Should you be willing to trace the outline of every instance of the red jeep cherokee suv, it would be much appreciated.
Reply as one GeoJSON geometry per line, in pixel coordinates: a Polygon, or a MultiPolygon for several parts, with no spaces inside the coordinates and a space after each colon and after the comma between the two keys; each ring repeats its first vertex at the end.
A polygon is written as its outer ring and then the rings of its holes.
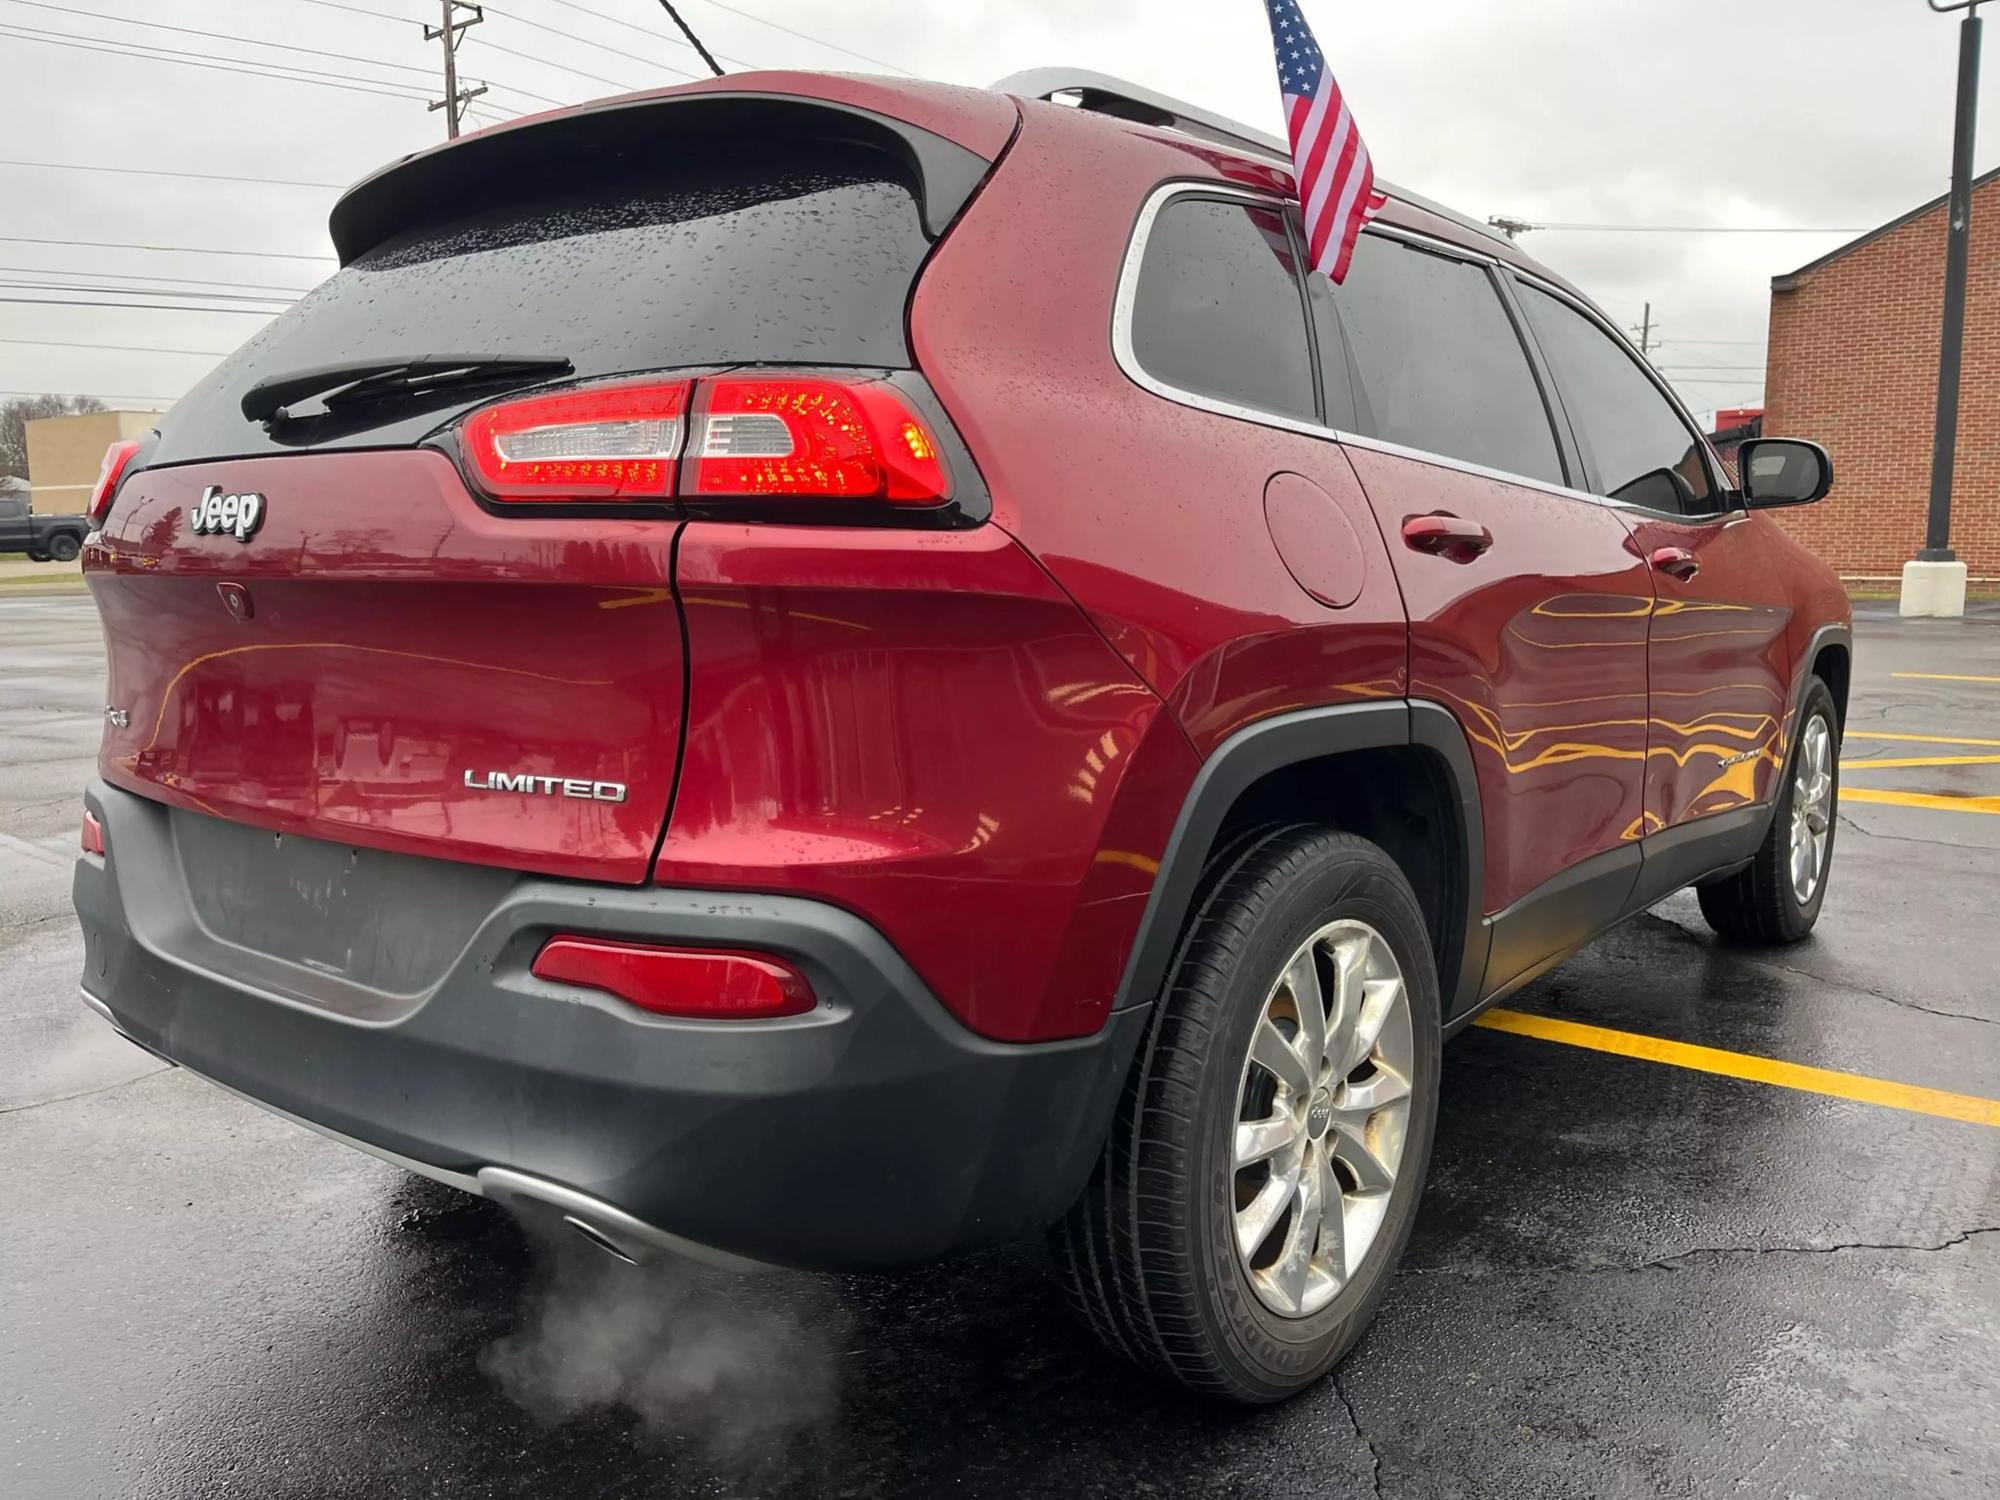
{"type": "Polygon", "coordinates": [[[889,1267],[1046,1229],[1079,1309],[1111,1347],[1202,1391],[1270,1401],[1322,1375],[1359,1334],[1411,1229],[1433,1138],[1442,1038],[1612,924],[1692,882],[1720,932],[1788,942],[1812,927],[1824,892],[1850,636],[1841,587],[1756,508],[1818,498],[1831,469],[1809,443],[1745,443],[1736,481],[1648,366],[1579,293],[1473,222],[1393,189],[1339,289],[1304,273],[1282,144],[1108,78],[1045,71],[987,90],[803,73],[746,74],[527,118],[403,159],[348,191],[330,221],[342,269],[209,374],[142,444],[112,450],[85,562],[109,649],[108,719],[75,882],[90,1003],[137,1043],[285,1115],[466,1191],[550,1209],[614,1252],[851,1269],[889,1267]]]}

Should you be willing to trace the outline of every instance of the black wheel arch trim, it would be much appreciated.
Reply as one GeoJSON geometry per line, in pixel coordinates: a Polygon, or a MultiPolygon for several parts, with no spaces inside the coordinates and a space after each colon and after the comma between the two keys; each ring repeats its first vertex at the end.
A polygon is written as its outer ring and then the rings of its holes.
{"type": "MultiPolygon", "coordinates": [[[[1854,649],[1852,628],[1849,622],[1835,621],[1819,625],[1811,635],[1794,671],[1789,704],[1790,717],[1795,720],[1803,705],[1809,686],[1815,675],[1814,666],[1822,650],[1829,645],[1839,645],[1846,651],[1851,680],[1854,649]]],[[[1837,701],[1841,723],[1835,727],[1844,733],[1846,703],[1837,701]]]]}
{"type": "Polygon", "coordinates": [[[1206,861],[1229,814],[1243,794],[1264,777],[1293,765],[1366,750],[1412,748],[1433,755],[1448,781],[1455,808],[1456,857],[1448,863],[1454,881],[1443,894],[1445,913],[1459,913],[1456,933],[1447,919],[1439,981],[1447,1017],[1474,1003],[1485,970],[1488,933],[1480,912],[1483,892],[1483,827],[1476,776],[1465,732],[1448,708],[1428,701],[1399,699],[1301,710],[1272,716],[1239,729],[1211,753],[1196,775],[1170,835],[1121,979],[1113,1010],[1149,1005],[1162,986],[1206,861]]]}

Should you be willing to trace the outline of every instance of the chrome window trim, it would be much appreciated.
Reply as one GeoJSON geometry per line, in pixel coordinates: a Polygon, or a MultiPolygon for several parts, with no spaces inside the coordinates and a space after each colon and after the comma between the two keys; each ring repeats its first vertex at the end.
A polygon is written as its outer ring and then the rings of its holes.
{"type": "Polygon", "coordinates": [[[1420,462],[1464,474],[1559,497],[1582,501],[1609,509],[1634,510],[1638,508],[1612,498],[1594,494],[1534,477],[1495,469],[1428,450],[1418,449],[1370,436],[1329,429],[1324,432],[1345,445],[1420,462]]]}
{"type": "Polygon", "coordinates": [[[1403,226],[1375,220],[1364,226],[1364,232],[1401,241],[1419,249],[1490,268],[1501,264],[1497,256],[1403,226]]]}
{"type": "MultiPolygon", "coordinates": [[[[1136,220],[1115,293],[1111,333],[1114,356],[1125,375],[1143,389],[1172,402],[1211,413],[1310,436],[1331,436],[1333,431],[1322,424],[1177,387],[1149,373],[1137,357],[1133,342],[1133,325],[1139,279],[1146,246],[1160,211],[1176,197],[1233,200],[1286,213],[1290,201],[1279,196],[1227,185],[1178,180],[1161,185],[1149,195],[1136,220]]],[[[1302,302],[1299,328],[1302,340],[1309,337],[1305,306],[1302,302]]]]}
{"type": "MultiPolygon", "coordinates": [[[[1667,514],[1531,476],[1494,469],[1454,457],[1271,412],[1177,387],[1150,374],[1138,359],[1131,338],[1139,275],[1146,245],[1159,212],[1176,197],[1235,200],[1288,213],[1292,200],[1270,193],[1202,180],[1179,179],[1159,185],[1150,193],[1136,218],[1115,292],[1111,333],[1113,355],[1123,374],[1141,389],[1175,404],[1216,415],[1406,459],[1484,479],[1610,509],[1648,515],[1667,514]]],[[[1364,232],[1401,240],[1475,264],[1495,265],[1499,263],[1480,252],[1403,228],[1371,223],[1364,232]]]]}

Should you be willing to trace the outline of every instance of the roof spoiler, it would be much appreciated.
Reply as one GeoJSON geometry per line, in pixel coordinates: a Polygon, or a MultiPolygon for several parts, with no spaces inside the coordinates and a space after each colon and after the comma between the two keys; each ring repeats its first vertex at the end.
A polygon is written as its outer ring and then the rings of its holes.
{"type": "MultiPolygon", "coordinates": [[[[1289,142],[1187,102],[1100,72],[1068,67],[1042,67],[1013,74],[991,85],[995,91],[1051,102],[1072,95],[1078,108],[1161,128],[1260,157],[1275,158],[1291,168],[1289,142]]],[[[1437,215],[1489,239],[1501,239],[1490,225],[1377,177],[1376,188],[1395,199],[1437,215]]]]}
{"type": "Polygon", "coordinates": [[[928,130],[855,106],[799,94],[707,91],[610,100],[491,129],[403,158],[350,187],[329,216],[329,233],[343,266],[411,225],[451,218],[490,205],[498,195],[520,193],[522,183],[562,182],[588,164],[654,156],[755,133],[797,131],[817,142],[857,145],[890,152],[903,160],[919,193],[923,225],[932,240],[940,237],[981,183],[992,163],[973,151],[928,130]]]}

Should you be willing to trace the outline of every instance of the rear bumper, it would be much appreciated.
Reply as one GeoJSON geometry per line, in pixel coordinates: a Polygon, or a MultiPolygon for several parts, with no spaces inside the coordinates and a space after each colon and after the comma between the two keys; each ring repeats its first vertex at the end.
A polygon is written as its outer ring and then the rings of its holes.
{"type": "Polygon", "coordinates": [[[388,994],[218,938],[198,916],[183,873],[174,820],[192,816],[94,781],[85,800],[105,825],[108,858],[79,860],[73,895],[86,938],[85,997],[133,1041],[269,1108],[426,1174],[488,1196],[538,1199],[572,1211],[617,1242],[826,1269],[882,1269],[1033,1232],[1061,1215],[1089,1173],[1145,1020],[1141,1009],[1117,1013],[1096,1036],[1040,1046],[993,1043],[960,1027],[883,937],[861,919],[822,903],[782,897],[593,885],[523,876],[505,889],[437,980],[416,994],[388,994]],[[555,931],[777,951],[804,970],[821,1002],[810,1015],[760,1022],[688,1022],[645,1016],[608,997],[534,979],[528,964],[555,931]]]}

